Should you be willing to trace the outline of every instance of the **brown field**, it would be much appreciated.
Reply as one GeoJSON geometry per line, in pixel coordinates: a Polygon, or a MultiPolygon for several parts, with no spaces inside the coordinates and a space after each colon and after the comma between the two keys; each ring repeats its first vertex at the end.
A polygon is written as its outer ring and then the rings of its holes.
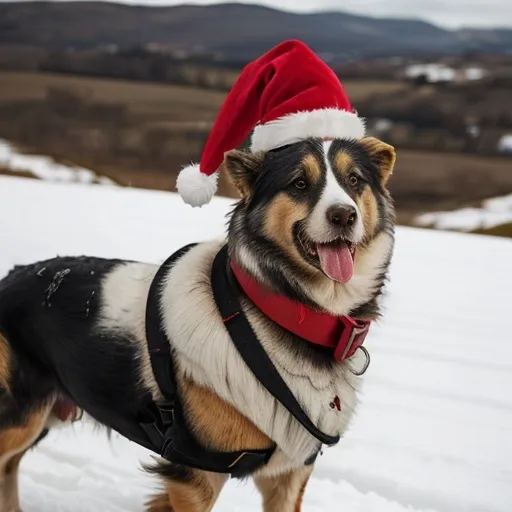
{"type": "Polygon", "coordinates": [[[192,121],[213,120],[225,96],[223,92],[187,87],[118,80],[101,79],[62,75],[16,72],[0,72],[0,103],[6,103],[22,101],[39,101],[44,100],[48,87],[55,87],[69,89],[88,96],[92,100],[97,102],[123,104],[127,106],[130,113],[147,119],[175,121],[186,120],[192,121]]]}
{"type": "Polygon", "coordinates": [[[485,199],[503,195],[512,192],[512,159],[504,157],[489,157],[458,153],[439,153],[415,150],[398,149],[396,168],[390,183],[390,188],[403,214],[459,208],[485,199]]]}
{"type": "Polygon", "coordinates": [[[491,227],[493,228],[481,229],[475,230],[474,233],[505,237],[512,238],[512,223],[507,223],[502,225],[491,227]]]}
{"type": "MultiPolygon", "coordinates": [[[[209,129],[225,96],[222,92],[188,87],[60,75],[14,72],[0,72],[0,135],[30,151],[50,155],[58,160],[83,166],[110,177],[121,185],[169,190],[173,190],[177,171],[192,160],[197,161],[209,129]]],[[[420,212],[456,208],[487,198],[512,193],[512,159],[457,153],[443,153],[398,148],[397,168],[390,184],[396,202],[400,223],[409,223],[412,216],[420,212]]],[[[376,93],[397,91],[404,87],[403,83],[384,81],[348,81],[344,85],[354,105],[376,93]]],[[[222,176],[220,184],[220,194],[232,195],[233,191],[222,176]]]]}
{"type": "Polygon", "coordinates": [[[25,178],[38,179],[34,174],[28,171],[14,171],[10,169],[3,167],[0,166],[0,175],[10,176],[15,177],[21,177],[25,178]]]}
{"type": "MultiPolygon", "coordinates": [[[[0,102],[39,100],[44,99],[47,87],[62,87],[88,92],[96,101],[122,103],[127,104],[132,112],[146,116],[166,117],[170,115],[170,120],[176,120],[172,117],[176,112],[176,105],[188,112],[188,120],[213,120],[226,94],[226,93],[198,88],[137,82],[41,73],[9,72],[0,72],[0,102]]],[[[353,103],[366,99],[371,94],[397,91],[405,87],[403,83],[388,81],[349,81],[344,83],[345,90],[353,103]]]]}

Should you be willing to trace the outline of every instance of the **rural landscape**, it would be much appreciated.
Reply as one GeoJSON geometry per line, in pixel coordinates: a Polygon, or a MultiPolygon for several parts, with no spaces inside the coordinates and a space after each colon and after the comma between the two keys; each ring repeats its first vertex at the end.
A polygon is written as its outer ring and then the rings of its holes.
{"type": "MultiPolygon", "coordinates": [[[[252,58],[285,38],[300,37],[334,67],[358,113],[366,118],[369,132],[397,147],[397,167],[390,186],[396,202],[400,224],[450,228],[512,236],[512,201],[507,198],[512,192],[512,30],[445,30],[422,21],[375,19],[341,13],[294,14],[254,5],[224,4],[209,6],[139,7],[97,2],[25,2],[0,4],[0,137],[23,153],[49,156],[61,164],[86,168],[120,186],[173,190],[178,171],[191,161],[197,161],[210,128],[224,98],[243,66],[252,58]],[[462,211],[471,215],[457,214],[453,222],[440,220],[432,213],[462,211]],[[493,202],[488,213],[487,204],[499,197],[499,207],[493,202]]],[[[0,161],[3,173],[34,177],[30,169],[12,168],[6,159],[0,161]]],[[[222,176],[218,194],[234,197],[235,191],[222,176]]]]}
{"type": "MultiPolygon", "coordinates": [[[[176,5],[182,0],[50,1],[0,1],[0,512],[512,512],[512,349],[510,327],[512,267],[512,7],[511,0],[240,0],[190,0],[193,4],[176,5]],[[304,181],[285,159],[295,181],[284,194],[278,157],[255,189],[255,208],[239,208],[227,223],[237,192],[222,172],[216,197],[204,208],[192,208],[175,189],[179,171],[199,159],[221,105],[245,65],[285,39],[301,39],[334,69],[358,115],[365,118],[367,133],[396,147],[396,167],[387,185],[396,204],[397,221],[377,187],[367,190],[368,169],[348,173],[342,192],[327,172],[322,194],[302,195],[304,181]],[[237,452],[227,471],[242,468],[242,474],[215,475],[235,439],[237,452]],[[356,212],[349,204],[357,183],[364,209],[356,212]],[[229,251],[214,252],[212,240],[227,236],[229,251]],[[250,473],[263,453],[266,466],[255,480],[250,473]],[[183,257],[180,248],[205,241],[183,257]]],[[[278,84],[303,86],[304,70],[293,67],[278,84]]],[[[389,155],[383,150],[379,168],[387,179],[389,155]]],[[[343,122],[329,126],[327,139],[345,129],[343,122]]],[[[345,167],[348,159],[331,157],[335,167],[345,167]]],[[[239,129],[229,122],[222,141],[239,129]]],[[[237,173],[243,193],[248,174],[237,173]]],[[[280,143],[278,130],[267,138],[280,143]]]]}

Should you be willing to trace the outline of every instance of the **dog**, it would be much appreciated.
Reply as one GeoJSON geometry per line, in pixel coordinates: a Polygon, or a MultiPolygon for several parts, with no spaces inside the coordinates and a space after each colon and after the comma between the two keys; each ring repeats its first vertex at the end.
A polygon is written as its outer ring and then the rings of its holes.
{"type": "MultiPolygon", "coordinates": [[[[235,278],[242,291],[251,287],[300,306],[298,311],[370,322],[380,317],[380,305],[394,248],[395,212],[387,184],[395,164],[395,148],[371,136],[356,140],[310,138],[275,149],[253,153],[237,149],[226,152],[222,167],[241,196],[228,215],[227,239],[196,242],[176,256],[167,268],[140,262],[86,257],[60,257],[15,268],[0,283],[0,511],[18,511],[17,471],[22,456],[55,425],[75,421],[80,410],[99,423],[134,440],[137,436],[132,427],[146,404],[163,403],[165,398],[145,331],[161,321],[161,337],[168,346],[183,424],[202,448],[215,452],[268,454],[253,467],[241,467],[240,478],[252,477],[261,493],[265,512],[299,512],[304,492],[322,444],[314,428],[335,442],[346,430],[357,404],[359,357],[334,358],[330,349],[308,341],[281,325],[250,300],[251,294],[240,294],[241,312],[255,335],[242,357],[226,326],[232,320],[218,312],[212,286],[212,265],[223,249],[227,255],[220,268],[235,278]],[[246,362],[255,353],[266,355],[287,389],[313,426],[309,428],[271,393],[265,376],[254,376],[266,366],[257,362],[252,369],[246,362]],[[148,318],[148,297],[160,267],[160,277],[156,288],[156,316],[148,318]]],[[[161,459],[148,469],[161,479],[164,489],[147,503],[147,511],[210,512],[230,474],[196,467],[185,459],[161,459]]]]}

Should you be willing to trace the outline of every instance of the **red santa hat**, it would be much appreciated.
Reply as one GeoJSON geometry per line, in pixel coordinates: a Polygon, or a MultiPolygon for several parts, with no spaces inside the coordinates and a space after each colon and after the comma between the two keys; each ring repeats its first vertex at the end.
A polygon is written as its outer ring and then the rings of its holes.
{"type": "Polygon", "coordinates": [[[185,202],[193,206],[202,206],[210,201],[217,189],[218,170],[223,161],[225,152],[236,148],[253,132],[250,145],[251,152],[267,151],[311,137],[322,138],[358,139],[365,135],[365,121],[354,112],[339,80],[334,71],[301,41],[291,40],[280,44],[245,67],[225,99],[205,145],[199,165],[190,165],[181,170],[176,183],[178,191],[185,202]]]}

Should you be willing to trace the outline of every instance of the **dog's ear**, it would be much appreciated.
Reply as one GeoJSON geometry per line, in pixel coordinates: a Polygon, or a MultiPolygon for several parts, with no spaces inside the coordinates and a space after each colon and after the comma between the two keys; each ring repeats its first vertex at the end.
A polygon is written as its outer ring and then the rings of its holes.
{"type": "Polygon", "coordinates": [[[381,182],[384,187],[392,174],[396,159],[396,155],[394,147],[374,137],[366,137],[360,141],[372,160],[378,165],[381,175],[381,182]]]}
{"type": "Polygon", "coordinates": [[[223,165],[231,181],[238,191],[243,199],[249,198],[257,175],[263,163],[264,157],[264,152],[252,153],[239,150],[232,150],[225,153],[223,165]]]}

